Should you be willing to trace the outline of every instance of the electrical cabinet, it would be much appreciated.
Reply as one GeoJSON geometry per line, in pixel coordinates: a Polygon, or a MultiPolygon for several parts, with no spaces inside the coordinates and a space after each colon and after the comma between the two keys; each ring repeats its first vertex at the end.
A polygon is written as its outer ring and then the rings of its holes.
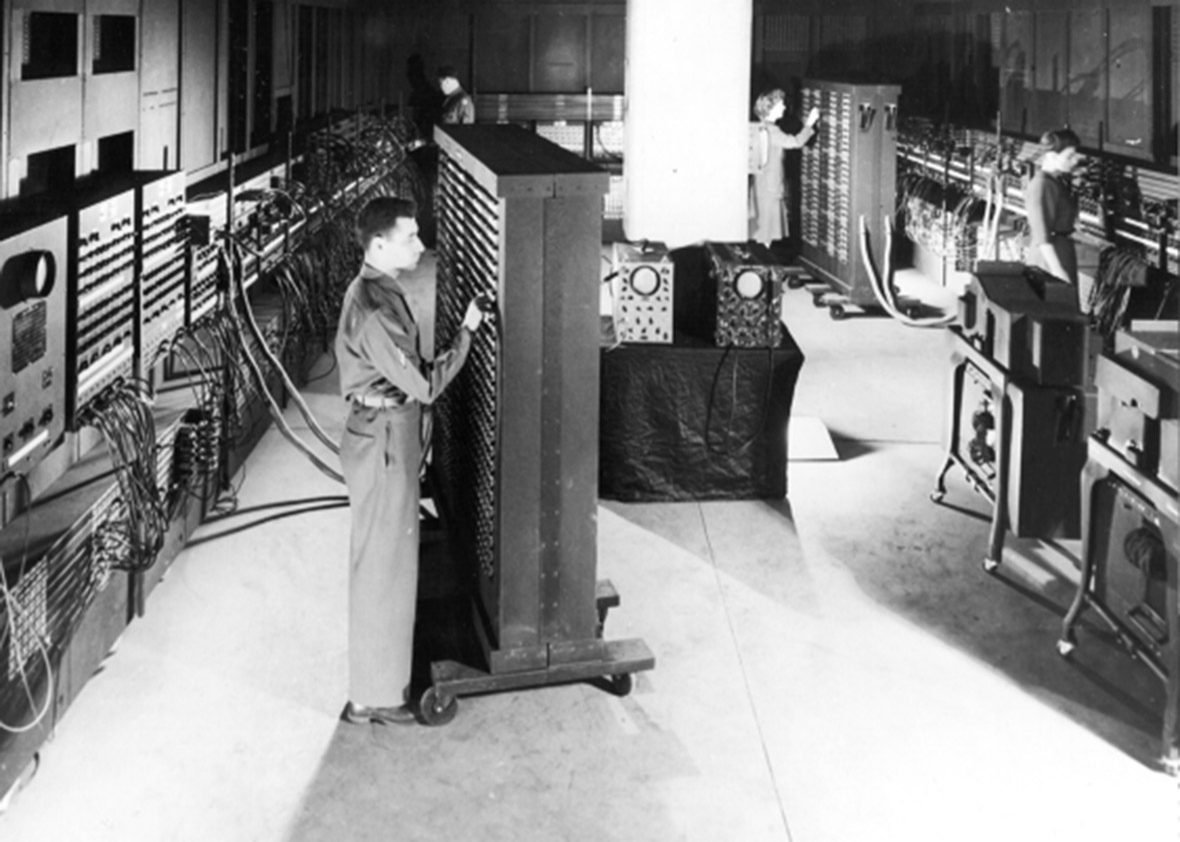
{"type": "Polygon", "coordinates": [[[665,243],[643,242],[638,244],[615,243],[613,249],[613,280],[611,285],[616,331],[621,342],[670,343],[674,340],[673,303],[675,267],[665,243]]]}
{"type": "Polygon", "coordinates": [[[437,335],[444,341],[457,331],[470,298],[482,293],[497,304],[491,324],[476,333],[466,366],[434,405],[432,487],[450,538],[472,582],[476,621],[488,668],[474,677],[469,667],[448,662],[433,664],[433,698],[422,703],[425,717],[441,716],[459,692],[550,682],[555,676],[625,674],[650,666],[651,659],[641,642],[607,643],[600,635],[596,536],[598,412],[599,366],[599,302],[602,198],[608,188],[607,172],[514,125],[439,126],[434,134],[439,146],[437,335]]]}
{"type": "MultiPolygon", "coordinates": [[[[1180,770],[1180,496],[1167,479],[1175,477],[1175,453],[1172,449],[1171,470],[1161,470],[1150,454],[1150,447],[1129,448],[1130,439],[1159,434],[1161,417],[1173,412],[1180,389],[1176,323],[1171,321],[1169,329],[1121,338],[1134,340],[1143,357],[1154,346],[1156,358],[1144,361],[1124,358],[1124,364],[1099,380],[1100,426],[1088,440],[1088,457],[1081,475],[1082,565],[1077,591],[1065,617],[1057,647],[1060,655],[1068,657],[1079,642],[1074,630],[1083,609],[1090,607],[1113,630],[1125,648],[1156,674],[1166,687],[1162,735],[1162,762],[1174,773],[1180,770]],[[1135,418],[1135,404],[1141,398],[1147,401],[1140,418],[1135,418]]],[[[1171,430],[1171,448],[1175,448],[1175,430],[1171,430]]]]}
{"type": "Polygon", "coordinates": [[[985,568],[991,572],[1000,562],[1004,536],[1009,530],[1018,537],[1073,538],[1079,534],[1079,475],[1086,458],[1086,398],[1083,388],[1089,344],[1083,316],[1078,312],[1074,288],[1038,270],[1015,264],[981,264],[960,304],[960,326],[949,329],[952,345],[948,414],[946,428],[947,455],[931,498],[941,502],[946,492],[945,475],[954,464],[962,467],[969,484],[994,504],[985,568]]]}
{"type": "Polygon", "coordinates": [[[137,320],[136,324],[137,372],[139,377],[147,379],[161,352],[184,326],[188,274],[186,199],[185,175],[183,171],[142,174],[136,188],[136,214],[139,221],[137,263],[137,320]]]}
{"type": "Polygon", "coordinates": [[[713,337],[718,347],[779,347],[782,341],[783,331],[781,315],[783,273],[766,247],[758,243],[710,243],[705,246],[709,261],[711,278],[716,287],[716,326],[713,337]]]}
{"type": "Polygon", "coordinates": [[[802,261],[840,296],[836,303],[864,307],[879,307],[864,260],[861,225],[866,225],[870,246],[880,250],[885,240],[886,218],[893,214],[896,197],[896,135],[900,87],[808,80],[803,85],[801,111],[805,114],[817,107],[822,115],[814,140],[804,148],[801,169],[802,261]]]}
{"type": "Polygon", "coordinates": [[[3,348],[3,392],[0,396],[0,441],[4,471],[26,472],[56,445],[64,431],[66,415],[66,304],[67,222],[64,216],[33,222],[24,216],[0,222],[0,344],[3,348]]]}
{"type": "Polygon", "coordinates": [[[134,374],[137,282],[137,233],[134,183],[130,178],[103,181],[82,192],[69,212],[69,226],[67,322],[69,326],[67,354],[68,377],[67,408],[69,429],[77,429],[81,424],[81,413],[105,388],[134,374]]]}

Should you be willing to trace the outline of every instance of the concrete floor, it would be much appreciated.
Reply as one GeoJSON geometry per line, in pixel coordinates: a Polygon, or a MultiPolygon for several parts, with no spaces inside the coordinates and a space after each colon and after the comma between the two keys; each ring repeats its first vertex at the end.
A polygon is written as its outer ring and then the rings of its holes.
{"type": "MultiPolygon", "coordinates": [[[[1107,632],[1088,616],[1071,662],[1054,652],[1061,617],[1072,593],[1077,545],[1009,540],[1003,564],[994,576],[980,570],[987,529],[985,503],[954,474],[945,506],[927,499],[940,460],[947,335],[869,316],[835,323],[801,290],[787,293],[785,319],[805,355],[795,414],[821,418],[833,433],[840,460],[790,462],[788,501],[600,505],[599,575],[613,580],[623,599],[605,626],[608,639],[642,637],[658,658],[624,699],[585,683],[461,699],[457,719],[441,728],[353,726],[338,721],[345,694],[345,575],[348,511],[339,507],[282,519],[222,537],[218,534],[276,512],[270,509],[203,526],[44,748],[39,772],[0,818],[4,842],[183,840],[712,840],[831,842],[986,840],[1173,840],[1180,838],[1180,790],[1157,766],[1163,694],[1159,681],[1120,652],[1107,632]]],[[[271,430],[238,476],[240,507],[341,493],[271,430]]],[[[330,375],[307,389],[312,406],[336,433],[344,410],[330,375]]]]}

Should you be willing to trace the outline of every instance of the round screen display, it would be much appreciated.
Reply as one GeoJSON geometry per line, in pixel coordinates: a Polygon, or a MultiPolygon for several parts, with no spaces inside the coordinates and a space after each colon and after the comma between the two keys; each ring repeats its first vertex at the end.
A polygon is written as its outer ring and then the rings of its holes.
{"type": "Polygon", "coordinates": [[[762,276],[757,272],[750,270],[746,270],[737,275],[734,284],[736,290],[741,297],[747,299],[754,299],[760,296],[763,290],[764,284],[762,276]]]}
{"type": "Polygon", "coordinates": [[[660,284],[659,273],[653,268],[649,266],[642,266],[635,269],[630,276],[630,286],[638,294],[644,296],[650,296],[659,290],[660,284]]]}

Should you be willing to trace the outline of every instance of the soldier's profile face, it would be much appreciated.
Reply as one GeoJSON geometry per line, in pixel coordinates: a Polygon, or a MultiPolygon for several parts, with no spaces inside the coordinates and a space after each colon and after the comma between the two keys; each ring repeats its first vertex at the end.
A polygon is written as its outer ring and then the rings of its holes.
{"type": "Polygon", "coordinates": [[[417,266],[419,259],[425,248],[419,237],[419,226],[415,219],[400,216],[392,228],[381,235],[382,241],[383,270],[389,271],[412,270],[417,266]]]}

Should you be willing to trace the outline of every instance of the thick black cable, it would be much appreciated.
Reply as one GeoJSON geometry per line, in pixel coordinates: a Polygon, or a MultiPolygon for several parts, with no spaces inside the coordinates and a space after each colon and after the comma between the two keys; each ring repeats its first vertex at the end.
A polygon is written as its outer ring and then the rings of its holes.
{"type": "MultiPolygon", "coordinates": [[[[244,321],[260,351],[279,375],[300,413],[307,422],[313,434],[335,455],[340,455],[340,445],[326,433],[291,380],[282,364],[270,349],[255,319],[241,276],[237,274],[235,278],[238,289],[240,309],[245,318],[234,319],[234,323],[240,326],[244,321]]],[[[270,397],[265,379],[260,369],[254,373],[258,379],[258,387],[270,397]]],[[[243,341],[242,346],[248,357],[252,358],[252,353],[243,341]]]]}
{"type": "Polygon", "coordinates": [[[198,538],[192,538],[187,542],[187,546],[191,547],[236,534],[281,519],[319,511],[323,511],[347,507],[349,503],[346,497],[341,501],[306,507],[280,513],[223,530],[211,535],[202,536],[198,538]]]}

